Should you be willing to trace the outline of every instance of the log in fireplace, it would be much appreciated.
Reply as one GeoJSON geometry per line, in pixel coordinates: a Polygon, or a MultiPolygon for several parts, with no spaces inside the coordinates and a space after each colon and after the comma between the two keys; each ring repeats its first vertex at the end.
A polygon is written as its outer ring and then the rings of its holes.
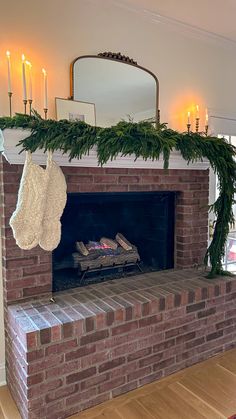
{"type": "MultiPolygon", "coordinates": [[[[76,242],[78,251],[72,254],[74,263],[74,268],[78,268],[78,274],[80,278],[79,285],[83,285],[88,282],[87,279],[88,275],[92,274],[99,275],[99,280],[105,279],[104,275],[109,271],[113,272],[118,271],[124,275],[126,267],[137,267],[141,273],[142,269],[140,265],[140,257],[137,248],[128,241],[122,234],[118,233],[115,240],[107,238],[101,238],[100,241],[91,241],[86,245],[82,242],[76,242]],[[122,243],[120,240],[122,237],[122,243]]],[[[98,282],[96,278],[94,282],[98,282]]],[[[92,279],[94,281],[93,276],[92,279]]]]}
{"type": "Polygon", "coordinates": [[[174,231],[175,209],[175,192],[126,192],[124,193],[72,193],[68,194],[67,204],[62,217],[62,234],[61,241],[58,247],[53,253],[53,289],[57,291],[117,277],[136,273],[162,270],[174,267],[174,231]],[[130,248],[126,249],[119,243],[119,231],[131,243],[130,248]],[[104,245],[104,237],[110,239],[110,245],[104,245]],[[112,249],[112,242],[116,248],[112,249]]]}

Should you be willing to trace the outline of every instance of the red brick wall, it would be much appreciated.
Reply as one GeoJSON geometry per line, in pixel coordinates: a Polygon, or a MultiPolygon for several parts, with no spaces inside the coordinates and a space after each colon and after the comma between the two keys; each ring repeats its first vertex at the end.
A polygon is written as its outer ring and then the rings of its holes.
{"type": "MultiPolygon", "coordinates": [[[[201,264],[206,250],[208,225],[208,217],[207,210],[208,200],[209,176],[208,171],[191,170],[129,169],[63,167],[67,182],[69,192],[84,192],[149,191],[179,191],[176,206],[176,231],[175,266],[180,268],[191,267],[197,264],[201,264]]],[[[31,297],[36,297],[52,291],[52,274],[51,253],[43,251],[39,246],[29,251],[21,250],[16,246],[9,223],[9,219],[16,206],[19,183],[22,172],[22,165],[10,165],[4,159],[1,163],[2,191],[2,206],[1,210],[2,224],[3,276],[5,302],[10,303],[31,297]]]]}
{"type": "Polygon", "coordinates": [[[2,157],[1,166],[1,223],[2,245],[2,255],[4,294],[5,301],[9,303],[23,299],[40,295],[51,291],[52,276],[51,269],[51,254],[42,250],[39,246],[31,250],[25,251],[21,249],[17,246],[13,237],[12,231],[9,225],[9,219],[16,207],[19,184],[23,168],[23,165],[10,165],[2,157]]]}

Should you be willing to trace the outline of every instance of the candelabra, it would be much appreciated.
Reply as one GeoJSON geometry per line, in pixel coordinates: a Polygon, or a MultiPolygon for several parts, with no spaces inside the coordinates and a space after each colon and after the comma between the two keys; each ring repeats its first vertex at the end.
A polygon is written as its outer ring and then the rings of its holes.
{"type": "MultiPolygon", "coordinates": [[[[199,133],[200,127],[200,118],[199,111],[199,107],[197,104],[196,109],[195,126],[195,132],[198,133],[199,133]]],[[[205,126],[205,130],[204,132],[200,132],[200,136],[202,134],[208,135],[208,127],[209,129],[208,122],[208,112],[206,108],[205,126]]],[[[191,126],[190,111],[188,111],[187,116],[188,116],[187,121],[187,130],[188,134],[189,134],[191,130],[191,126]]]]}
{"type": "Polygon", "coordinates": [[[8,92],[9,102],[9,116],[12,117],[12,92],[8,92]]]}
{"type": "Polygon", "coordinates": [[[44,117],[46,121],[47,119],[47,115],[48,109],[46,108],[44,108],[44,117]]]}
{"type": "Polygon", "coordinates": [[[28,100],[29,104],[29,113],[31,117],[32,114],[32,104],[33,100],[31,99],[28,100]]]}

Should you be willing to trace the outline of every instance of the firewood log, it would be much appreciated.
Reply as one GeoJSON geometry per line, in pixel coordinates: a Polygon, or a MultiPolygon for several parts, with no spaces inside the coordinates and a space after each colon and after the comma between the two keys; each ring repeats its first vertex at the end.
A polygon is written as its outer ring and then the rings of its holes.
{"type": "Polygon", "coordinates": [[[107,246],[112,249],[115,250],[116,250],[118,246],[116,242],[114,240],[104,237],[103,236],[100,240],[100,243],[107,246]]]}
{"type": "Polygon", "coordinates": [[[76,248],[79,253],[84,256],[88,256],[89,252],[87,248],[86,247],[83,242],[76,242],[76,248]]]}
{"type": "Polygon", "coordinates": [[[130,242],[120,233],[117,233],[116,238],[116,240],[120,245],[123,248],[127,251],[132,250],[132,246],[130,242]]]}

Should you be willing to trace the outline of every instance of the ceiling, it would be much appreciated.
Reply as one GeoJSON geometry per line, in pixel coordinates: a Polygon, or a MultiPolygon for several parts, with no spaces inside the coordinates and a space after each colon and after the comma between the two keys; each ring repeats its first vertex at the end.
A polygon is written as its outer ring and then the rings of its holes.
{"type": "Polygon", "coordinates": [[[197,28],[202,30],[222,37],[234,42],[236,42],[236,26],[235,22],[236,14],[236,0],[172,0],[118,0],[114,2],[121,6],[128,7],[132,9],[143,13],[148,12],[149,17],[158,19],[158,15],[168,18],[173,21],[172,23],[189,25],[191,27],[197,28]]]}

